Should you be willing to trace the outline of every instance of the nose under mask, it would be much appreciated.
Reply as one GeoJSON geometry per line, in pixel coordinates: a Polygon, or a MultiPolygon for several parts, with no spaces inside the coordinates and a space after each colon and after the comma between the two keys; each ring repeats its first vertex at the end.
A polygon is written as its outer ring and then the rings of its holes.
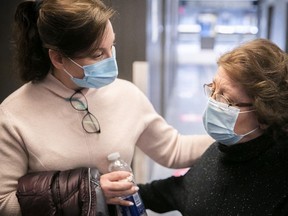
{"type": "Polygon", "coordinates": [[[223,144],[228,145],[232,145],[238,142],[244,137],[254,132],[259,128],[258,126],[254,129],[244,134],[237,134],[233,131],[239,114],[243,113],[252,112],[256,110],[252,110],[241,112],[239,108],[229,106],[225,104],[216,101],[212,98],[209,99],[207,106],[203,116],[203,121],[204,127],[208,134],[217,141],[223,144]]]}

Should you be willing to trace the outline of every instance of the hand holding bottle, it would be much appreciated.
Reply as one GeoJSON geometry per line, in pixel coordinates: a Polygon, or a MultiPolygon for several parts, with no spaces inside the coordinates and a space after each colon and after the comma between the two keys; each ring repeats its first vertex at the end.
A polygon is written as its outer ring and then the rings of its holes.
{"type": "MultiPolygon", "coordinates": [[[[118,209],[120,214],[123,216],[147,216],[146,210],[141,198],[137,191],[135,193],[124,196],[122,196],[122,199],[128,201],[129,203],[130,201],[129,206],[124,206],[120,204],[118,209]]],[[[138,191],[138,187],[137,187],[135,182],[134,181],[134,177],[132,173],[133,173],[131,168],[130,165],[120,158],[120,156],[119,152],[115,152],[108,155],[107,158],[110,162],[108,169],[111,173],[119,171],[126,171],[130,173],[129,177],[123,180],[119,180],[122,182],[129,182],[133,184],[136,190],[137,189],[138,191]]]]}
{"type": "Polygon", "coordinates": [[[133,205],[130,201],[126,201],[120,197],[127,196],[133,194],[137,192],[139,188],[131,181],[131,177],[131,173],[127,171],[116,171],[111,173],[103,174],[100,178],[100,184],[104,195],[106,199],[106,203],[108,204],[112,204],[128,206],[133,205]]]}

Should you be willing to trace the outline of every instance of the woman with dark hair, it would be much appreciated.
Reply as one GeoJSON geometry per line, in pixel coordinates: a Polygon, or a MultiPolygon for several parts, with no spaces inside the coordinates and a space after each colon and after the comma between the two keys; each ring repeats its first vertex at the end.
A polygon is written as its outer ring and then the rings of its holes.
{"type": "Polygon", "coordinates": [[[234,216],[238,215],[253,216],[288,216],[288,210],[288,111],[288,55],[273,43],[265,39],[257,39],[246,43],[221,56],[218,62],[218,70],[212,83],[203,86],[209,99],[203,118],[203,123],[206,130],[216,141],[189,170],[184,176],[155,181],[149,184],[140,186],[140,191],[146,207],[157,212],[163,212],[178,210],[185,216],[201,216],[205,215],[234,216]]]}
{"type": "Polygon", "coordinates": [[[119,197],[136,192],[137,188],[131,182],[117,181],[131,175],[126,172],[107,173],[108,165],[107,154],[118,151],[124,160],[131,163],[136,146],[158,163],[168,167],[186,167],[192,164],[205,150],[212,143],[212,139],[206,135],[183,136],[175,129],[168,125],[162,117],[156,113],[151,104],[141,91],[129,82],[117,78],[118,72],[114,43],[115,35],[110,20],[115,12],[98,0],[45,0],[41,1],[24,1],[18,5],[15,15],[15,36],[16,66],[25,84],[5,99],[0,107],[0,215],[96,215],[115,214],[111,204],[132,205],[119,197]],[[106,204],[110,205],[107,211],[106,204]]]}

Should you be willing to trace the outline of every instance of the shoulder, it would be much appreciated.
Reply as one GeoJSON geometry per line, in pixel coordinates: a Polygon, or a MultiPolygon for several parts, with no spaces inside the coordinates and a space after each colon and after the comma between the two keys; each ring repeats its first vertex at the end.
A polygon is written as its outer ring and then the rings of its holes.
{"type": "Polygon", "coordinates": [[[25,84],[20,87],[9,95],[4,99],[0,106],[3,107],[9,106],[11,103],[15,103],[15,101],[17,101],[19,99],[23,98],[26,93],[24,92],[27,92],[27,88],[29,88],[30,83],[26,83],[28,84],[25,84]]]}
{"type": "Polygon", "coordinates": [[[110,84],[117,88],[121,87],[120,88],[131,90],[130,89],[138,91],[140,91],[140,90],[135,84],[130,81],[118,78],[113,82],[115,83],[110,84]]]}
{"type": "Polygon", "coordinates": [[[135,98],[147,100],[147,96],[145,95],[143,91],[139,90],[141,89],[133,83],[129,81],[117,78],[113,83],[112,83],[108,86],[103,88],[103,93],[105,92],[109,92],[112,94],[116,97],[120,97],[119,96],[124,99],[125,98],[135,98]],[[104,89],[105,88],[105,91],[104,89]]]}
{"type": "Polygon", "coordinates": [[[6,98],[4,100],[0,105],[1,109],[5,111],[5,112],[15,116],[21,115],[25,113],[34,112],[32,111],[39,107],[39,104],[41,104],[46,101],[49,101],[46,96],[47,95],[46,93],[44,98],[43,95],[43,87],[39,87],[40,85],[29,82],[23,85],[12,93],[6,98]]]}

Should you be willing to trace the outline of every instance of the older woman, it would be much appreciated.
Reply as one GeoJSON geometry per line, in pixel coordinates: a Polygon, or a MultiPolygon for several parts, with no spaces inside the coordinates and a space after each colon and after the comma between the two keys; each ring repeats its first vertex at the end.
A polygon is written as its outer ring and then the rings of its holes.
{"type": "Polygon", "coordinates": [[[257,39],[246,43],[221,56],[218,62],[218,70],[212,83],[203,85],[209,99],[203,118],[203,123],[207,131],[216,141],[203,155],[193,167],[183,177],[172,177],[164,180],[160,180],[144,185],[140,185],[140,191],[146,207],[157,212],[165,212],[178,209],[185,216],[222,215],[246,215],[260,216],[269,215],[288,215],[288,137],[287,133],[288,111],[288,59],[287,54],[274,44],[266,39],[257,39]]]}

